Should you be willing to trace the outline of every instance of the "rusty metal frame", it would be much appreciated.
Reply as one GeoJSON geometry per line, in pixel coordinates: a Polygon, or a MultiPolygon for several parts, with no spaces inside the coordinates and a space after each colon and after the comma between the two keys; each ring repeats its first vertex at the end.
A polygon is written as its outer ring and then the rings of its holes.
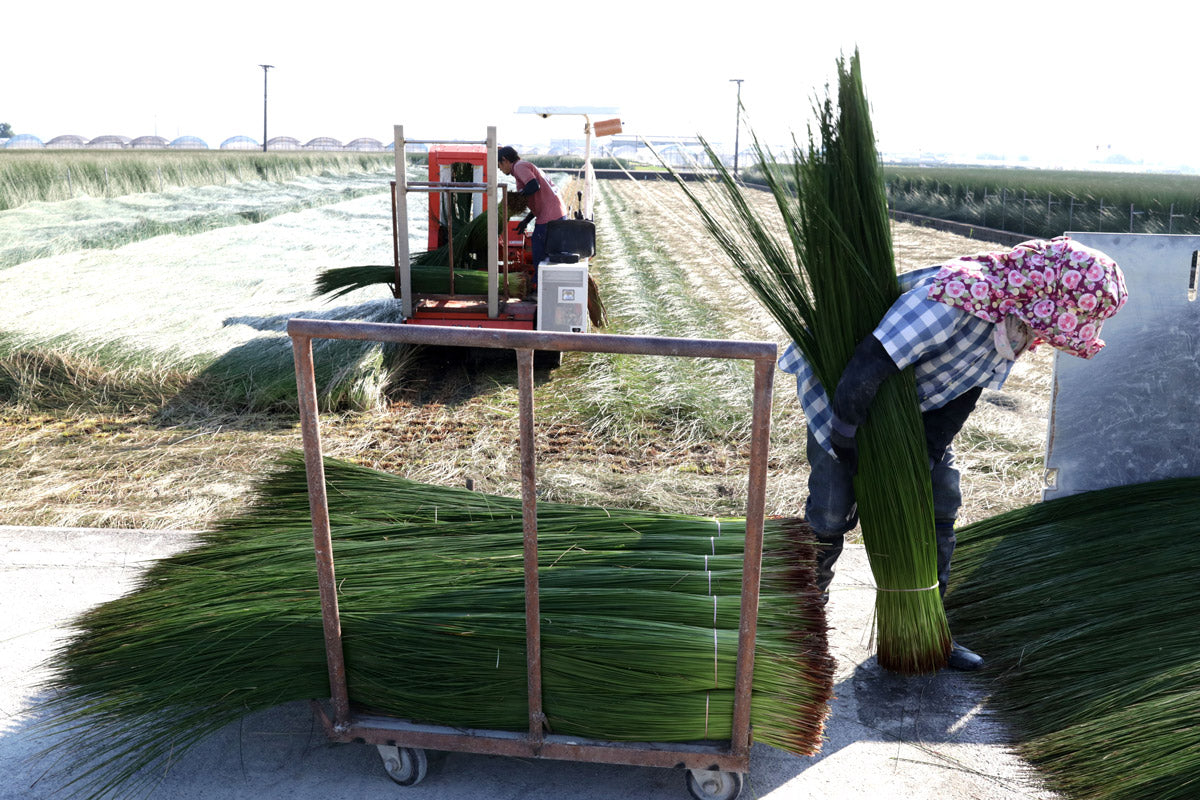
{"type": "MultiPolygon", "coordinates": [[[[455,193],[479,194],[488,195],[489,187],[486,183],[409,181],[405,191],[434,194],[444,193],[451,196],[455,193]]],[[[454,238],[453,219],[452,215],[446,218],[447,236],[447,250],[449,269],[449,296],[455,296],[454,283],[454,238]]],[[[399,236],[395,220],[395,202],[393,199],[393,225],[394,237],[398,242],[399,236]]],[[[399,270],[399,259],[397,254],[396,269],[399,270]]]]}
{"type": "MultiPolygon", "coordinates": [[[[486,163],[495,165],[498,151],[495,126],[488,126],[486,139],[479,141],[464,140],[454,141],[425,139],[421,140],[406,138],[402,124],[393,126],[396,163],[393,211],[393,230],[401,233],[394,234],[397,251],[398,288],[393,288],[393,293],[398,295],[404,317],[412,317],[413,303],[409,254],[407,204],[409,191],[422,191],[438,194],[438,187],[447,187],[446,191],[475,191],[491,198],[493,202],[487,203],[488,226],[493,235],[487,236],[488,284],[488,319],[495,320],[499,315],[498,268],[498,237],[500,225],[497,218],[496,199],[497,180],[495,168],[487,170],[487,180],[483,183],[462,183],[431,181],[409,181],[406,172],[406,156],[408,144],[481,144],[487,147],[486,163]]],[[[453,295],[453,254],[451,251],[450,272],[451,295],[453,295]]]]}
{"type": "Polygon", "coordinates": [[[750,712],[762,553],[766,473],[776,346],[772,343],[373,323],[291,319],[286,330],[292,339],[331,694],[331,715],[322,701],[313,703],[331,740],[451,751],[633,765],[748,772],[751,742],[750,712]],[[569,351],[753,360],[754,380],[745,541],[731,735],[730,742],[655,743],[611,742],[547,734],[542,705],[540,615],[538,580],[533,393],[534,350],[569,351]],[[529,725],[528,733],[473,730],[414,724],[394,717],[357,715],[351,710],[345,666],[319,426],[312,344],[314,338],[358,340],[426,345],[514,349],[518,366],[520,466],[522,479],[529,725]]]}
{"type": "MultiPolygon", "coordinates": [[[[393,297],[400,298],[400,252],[399,241],[400,233],[397,221],[397,184],[394,180],[390,182],[392,237],[394,265],[394,278],[392,286],[393,297]]],[[[502,248],[500,261],[503,265],[504,289],[504,296],[507,301],[511,296],[509,289],[509,244],[507,232],[507,202],[508,186],[501,184],[499,188],[502,225],[502,248]]],[[[454,280],[453,255],[453,237],[451,224],[449,257],[450,269],[450,294],[454,295],[453,284],[454,280]]],[[[445,190],[452,194],[460,184],[449,183],[429,184],[428,186],[451,188],[445,190]]],[[[479,192],[478,185],[473,184],[466,190],[475,193],[479,192]]],[[[426,187],[425,191],[435,192],[436,188],[426,187]]],[[[420,184],[411,182],[409,187],[420,184]]],[[[409,191],[420,191],[411,187],[409,191]]]]}

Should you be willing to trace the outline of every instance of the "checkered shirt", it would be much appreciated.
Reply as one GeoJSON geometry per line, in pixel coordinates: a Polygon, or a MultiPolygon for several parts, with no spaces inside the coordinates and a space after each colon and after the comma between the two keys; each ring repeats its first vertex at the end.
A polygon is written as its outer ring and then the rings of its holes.
{"type": "MultiPolygon", "coordinates": [[[[928,286],[938,269],[934,267],[901,276],[901,288],[906,290],[891,307],[873,333],[899,367],[913,366],[921,412],[937,408],[976,386],[999,390],[1007,378],[1014,362],[997,353],[993,337],[994,324],[942,303],[926,299],[928,286]]],[[[778,363],[780,370],[796,375],[798,397],[810,429],[819,445],[831,453],[830,438],[832,410],[825,390],[794,343],[790,343],[778,363]]]]}

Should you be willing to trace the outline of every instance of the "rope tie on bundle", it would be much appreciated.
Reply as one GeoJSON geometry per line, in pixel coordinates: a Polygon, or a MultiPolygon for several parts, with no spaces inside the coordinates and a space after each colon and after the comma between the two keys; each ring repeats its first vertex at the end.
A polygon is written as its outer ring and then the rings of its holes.
{"type": "Polygon", "coordinates": [[[938,583],[932,584],[932,586],[920,588],[894,588],[876,587],[876,590],[882,592],[897,592],[901,593],[920,592],[935,590],[940,588],[938,583]]]}
{"type": "MultiPolygon", "coordinates": [[[[718,622],[718,596],[713,592],[712,581],[712,573],[709,567],[709,554],[704,554],[704,566],[707,577],[708,587],[708,592],[713,601],[713,632],[714,654],[714,688],[718,688],[719,680],[719,645],[718,622]]],[[[710,702],[711,702],[711,689],[705,695],[705,712],[704,737],[708,736],[710,702]]],[[[712,555],[715,556],[715,537],[710,537],[710,545],[712,549],[712,555]]],[[[720,522],[716,520],[719,536],[720,522]]]]}

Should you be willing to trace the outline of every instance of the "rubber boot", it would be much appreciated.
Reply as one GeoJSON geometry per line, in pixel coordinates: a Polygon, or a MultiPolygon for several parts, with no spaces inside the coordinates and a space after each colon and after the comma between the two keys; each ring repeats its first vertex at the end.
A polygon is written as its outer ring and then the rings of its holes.
{"type": "Polygon", "coordinates": [[[937,553],[937,576],[940,595],[944,598],[948,587],[951,561],[957,542],[953,521],[946,522],[936,521],[935,526],[937,553]]]}
{"type": "Polygon", "coordinates": [[[826,535],[814,531],[818,544],[816,563],[816,583],[822,594],[822,603],[827,603],[829,599],[829,588],[834,576],[834,565],[842,552],[844,545],[844,534],[826,535]]]}
{"type": "MultiPolygon", "coordinates": [[[[935,526],[937,549],[938,583],[940,595],[944,598],[948,585],[951,559],[957,543],[953,521],[946,522],[938,521],[935,526]]],[[[952,639],[952,645],[948,665],[952,669],[964,671],[974,671],[984,667],[984,659],[980,656],[952,639]]]]}

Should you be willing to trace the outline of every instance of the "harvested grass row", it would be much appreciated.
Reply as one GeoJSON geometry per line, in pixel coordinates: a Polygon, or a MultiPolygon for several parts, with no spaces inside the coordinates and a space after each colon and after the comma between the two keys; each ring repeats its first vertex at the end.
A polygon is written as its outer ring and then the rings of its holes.
{"type": "Polygon", "coordinates": [[[75,353],[61,341],[35,346],[24,345],[14,334],[0,332],[0,402],[27,409],[61,409],[81,407],[104,408],[123,412],[163,406],[187,386],[193,375],[186,365],[164,366],[149,362],[140,367],[126,361],[115,363],[105,360],[103,353],[75,353]]]}
{"type": "MultiPolygon", "coordinates": [[[[44,735],[61,736],[86,728],[90,734],[60,767],[75,793],[90,796],[126,796],[157,777],[155,770],[207,734],[245,714],[292,700],[329,696],[304,473],[301,458],[293,456],[259,487],[257,504],[209,532],[195,549],[156,563],[133,593],[88,612],[78,621],[78,632],[53,659],[52,695],[43,710],[44,735]]],[[[744,522],[543,503],[539,526],[545,707],[553,732],[616,740],[682,741],[729,738],[736,647],[744,522]]],[[[521,501],[417,484],[332,461],[326,465],[350,693],[354,704],[441,725],[527,730],[521,501]]],[[[756,739],[802,754],[818,749],[834,668],[825,646],[823,609],[811,582],[812,549],[803,526],[777,519],[767,527],[751,721],[756,739]]]]}
{"type": "MultiPolygon", "coordinates": [[[[73,219],[68,209],[34,207],[11,213],[27,214],[43,222],[36,230],[23,229],[13,245],[0,245],[0,269],[81,250],[113,249],[161,236],[190,236],[233,226],[257,224],[275,217],[384,191],[383,185],[372,186],[370,179],[364,178],[359,186],[349,187],[335,194],[318,192],[305,195],[305,186],[289,185],[274,196],[263,197],[259,203],[247,199],[245,191],[223,203],[214,199],[211,206],[188,209],[184,199],[163,209],[159,218],[152,209],[117,207],[109,212],[125,218],[73,219]],[[63,219],[61,224],[49,225],[56,218],[63,219]]],[[[93,204],[88,201],[74,201],[81,204],[80,212],[84,213],[87,205],[107,205],[111,210],[114,200],[93,204]]],[[[12,228],[5,222],[0,228],[12,228]]],[[[0,230],[0,242],[6,238],[0,230]]]]}
{"type": "MultiPolygon", "coordinates": [[[[86,340],[70,334],[43,339],[10,333],[0,333],[0,401],[31,409],[98,408],[135,409],[155,406],[170,416],[173,408],[208,409],[208,413],[296,409],[296,384],[291,341],[284,331],[286,316],[264,325],[261,334],[216,356],[154,350],[100,338],[86,340]]],[[[410,361],[412,348],[372,342],[321,340],[314,343],[314,359],[322,409],[373,408],[383,401],[385,392],[410,361]]],[[[390,301],[379,301],[308,315],[329,318],[396,323],[399,311],[390,301]]]]}
{"type": "MultiPolygon", "coordinates": [[[[253,189],[212,187],[110,200],[79,200],[0,214],[0,259],[8,241],[18,250],[40,235],[39,215],[70,232],[62,246],[77,247],[97,231],[141,226],[141,221],[170,226],[232,206],[240,214],[271,219],[258,225],[233,226],[185,238],[165,236],[108,251],[70,252],[45,261],[0,270],[0,293],[19,299],[0,338],[0,399],[33,409],[146,407],[210,409],[212,413],[294,407],[295,380],[289,341],[283,330],[290,316],[393,321],[388,303],[362,303],[312,310],[308,295],[318,262],[327,258],[365,259],[389,249],[385,186],[377,177],[357,174],[343,178],[304,178],[284,184],[256,184],[253,189]],[[291,214],[278,214],[297,204],[322,206],[291,214]],[[379,197],[357,196],[378,190],[379,197]]],[[[328,354],[318,362],[327,408],[371,408],[383,401],[383,389],[402,365],[403,354],[374,345],[320,345],[328,354]]]]}
{"type": "MultiPolygon", "coordinates": [[[[303,175],[283,182],[254,181],[241,183],[175,188],[116,197],[81,196],[58,202],[39,202],[0,212],[0,270],[35,260],[90,250],[114,250],[130,244],[164,236],[192,236],[226,228],[252,225],[313,208],[328,206],[372,194],[386,197],[390,172],[373,171],[344,174],[303,175]]],[[[164,265],[179,266],[188,256],[187,246],[168,247],[164,265]]],[[[386,202],[380,204],[379,242],[384,253],[388,251],[386,202]]],[[[53,271],[53,264],[38,271],[53,271]]]]}

